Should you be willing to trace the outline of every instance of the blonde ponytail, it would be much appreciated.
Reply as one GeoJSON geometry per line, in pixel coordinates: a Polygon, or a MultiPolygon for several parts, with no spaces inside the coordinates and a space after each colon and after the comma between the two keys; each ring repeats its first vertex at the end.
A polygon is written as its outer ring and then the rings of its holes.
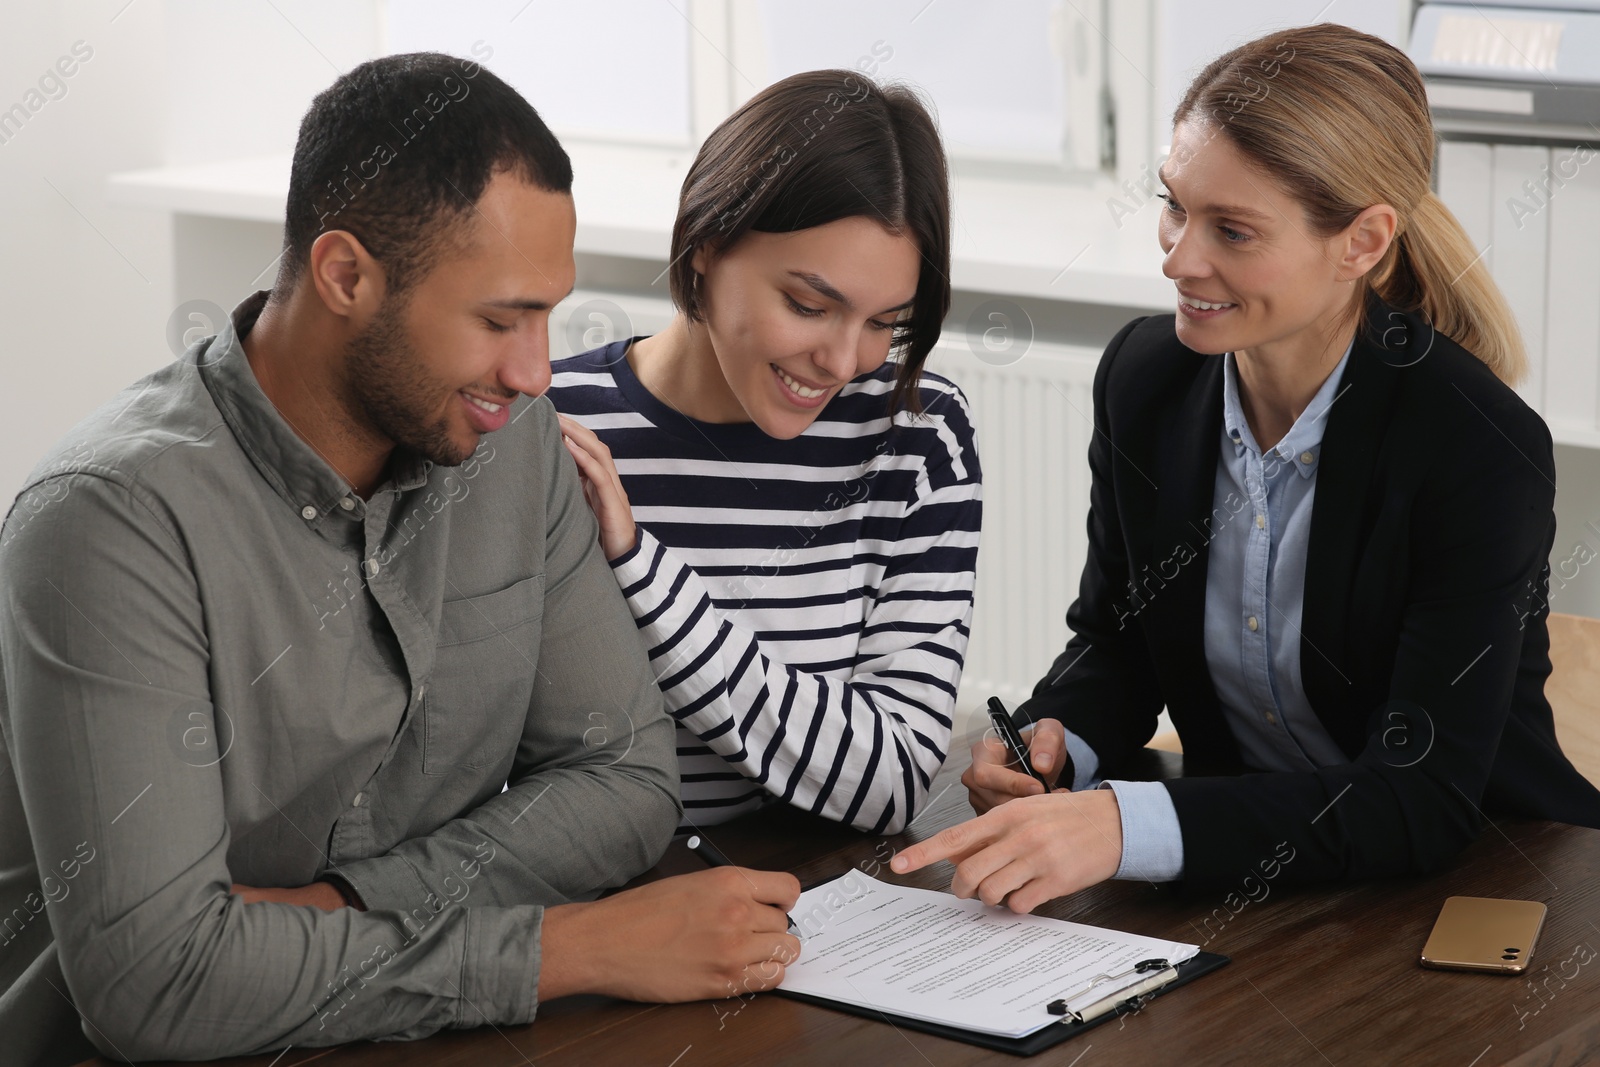
{"type": "Polygon", "coordinates": [[[1526,353],[1514,316],[1485,264],[1484,255],[1475,249],[1465,230],[1443,202],[1430,190],[1418,201],[1390,256],[1385,256],[1390,269],[1377,268],[1370,285],[1390,306],[1419,311],[1433,327],[1477,356],[1506,384],[1514,386],[1528,373],[1526,353]]]}
{"type": "Polygon", "coordinates": [[[1355,296],[1363,307],[1368,288],[1396,309],[1421,313],[1435,328],[1483,361],[1503,381],[1514,386],[1526,373],[1527,359],[1514,316],[1460,223],[1430,189],[1435,140],[1423,82],[1417,68],[1403,52],[1378,38],[1332,22],[1280,31],[1241,45],[1208,64],[1196,77],[1174,113],[1174,126],[1188,120],[1216,125],[1246,157],[1272,177],[1303,207],[1314,230],[1324,237],[1343,231],[1364,209],[1379,203],[1393,206],[1399,220],[1397,236],[1379,264],[1369,271],[1355,296]]]}

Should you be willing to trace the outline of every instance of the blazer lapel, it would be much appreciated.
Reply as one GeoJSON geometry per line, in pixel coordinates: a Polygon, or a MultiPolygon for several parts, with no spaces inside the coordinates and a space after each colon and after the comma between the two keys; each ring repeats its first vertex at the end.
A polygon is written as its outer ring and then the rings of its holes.
{"type": "Polygon", "coordinates": [[[1353,759],[1364,744],[1364,723],[1338,711],[1355,696],[1346,640],[1351,590],[1362,548],[1363,532],[1371,529],[1372,484],[1401,368],[1425,358],[1434,334],[1431,327],[1415,315],[1399,312],[1372,296],[1364,326],[1359,330],[1325,426],[1310,527],[1302,616],[1301,674],[1307,697],[1329,733],[1353,759]]]}
{"type": "Polygon", "coordinates": [[[1172,419],[1162,429],[1156,475],[1159,486],[1149,564],[1131,577],[1150,600],[1149,629],[1163,662],[1161,671],[1170,678],[1192,680],[1190,708],[1209,706],[1218,717],[1216,727],[1222,727],[1205,655],[1203,638],[1208,549],[1212,526],[1213,495],[1221,432],[1223,356],[1202,356],[1183,347],[1174,357],[1202,361],[1172,419]]]}

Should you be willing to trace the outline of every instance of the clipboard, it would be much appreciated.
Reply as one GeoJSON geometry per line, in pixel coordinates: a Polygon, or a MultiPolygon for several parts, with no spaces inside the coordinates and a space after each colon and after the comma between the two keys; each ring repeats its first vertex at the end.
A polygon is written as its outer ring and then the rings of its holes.
{"type": "MultiPolygon", "coordinates": [[[[1075,1022],[1063,1014],[1060,1020],[1017,1039],[888,1013],[872,1008],[780,988],[770,991],[777,995],[846,1013],[890,1023],[894,1026],[927,1033],[991,1050],[1022,1056],[1035,1055],[1111,1019],[1139,1010],[1155,998],[1182,986],[1231,962],[1230,957],[1203,951],[1175,967],[1176,976],[1158,987],[1123,1000],[1110,1010],[1081,1022],[1075,1022]]],[[[1046,1005],[1041,1003],[1040,1012],[1046,1012],[1046,1005]]]]}

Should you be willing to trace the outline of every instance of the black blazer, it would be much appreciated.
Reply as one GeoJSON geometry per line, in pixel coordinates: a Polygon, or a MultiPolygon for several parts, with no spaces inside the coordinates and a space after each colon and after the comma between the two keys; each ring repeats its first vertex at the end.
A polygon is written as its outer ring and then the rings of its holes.
{"type": "Polygon", "coordinates": [[[1072,638],[1016,719],[1058,718],[1097,751],[1101,777],[1111,778],[1151,737],[1164,704],[1184,745],[1188,777],[1168,783],[1183,835],[1186,884],[1228,886],[1292,848],[1281,879],[1295,882],[1426,872],[1444,867],[1485,826],[1485,816],[1516,814],[1600,827],[1600,792],[1576,771],[1557,744],[1543,686],[1549,671],[1546,599],[1555,489],[1552,439],[1543,421],[1477,359],[1423,321],[1373,299],[1354,345],[1326,423],[1313,503],[1302,620],[1301,670],[1308,701],[1350,762],[1309,772],[1247,773],[1216,696],[1203,648],[1208,539],[1228,510],[1212,511],[1222,417],[1223,357],[1199,355],[1177,341],[1172,314],[1135,320],[1112,339],[1095,373],[1088,556],[1077,599],[1066,614],[1072,638]]]}

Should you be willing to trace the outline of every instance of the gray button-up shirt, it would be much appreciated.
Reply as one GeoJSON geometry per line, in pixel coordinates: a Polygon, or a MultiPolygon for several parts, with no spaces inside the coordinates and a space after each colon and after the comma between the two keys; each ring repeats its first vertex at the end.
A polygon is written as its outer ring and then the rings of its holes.
{"type": "Polygon", "coordinates": [[[241,346],[265,300],[257,293],[216,337],[139,382],[77,428],[40,464],[0,529],[0,1039],[23,1055],[67,1015],[104,1053],[121,1058],[202,1058],[370,1038],[423,1036],[441,1028],[525,1023],[535,1015],[542,905],[591,897],[649,867],[664,849],[679,816],[673,736],[634,625],[596,542],[596,527],[547,400],[529,400],[459,468],[436,467],[401,449],[373,498],[363,501],[290,427],[259,388],[241,346]],[[241,903],[228,886],[300,887],[333,872],[357,889],[369,911],[241,903]]]}

